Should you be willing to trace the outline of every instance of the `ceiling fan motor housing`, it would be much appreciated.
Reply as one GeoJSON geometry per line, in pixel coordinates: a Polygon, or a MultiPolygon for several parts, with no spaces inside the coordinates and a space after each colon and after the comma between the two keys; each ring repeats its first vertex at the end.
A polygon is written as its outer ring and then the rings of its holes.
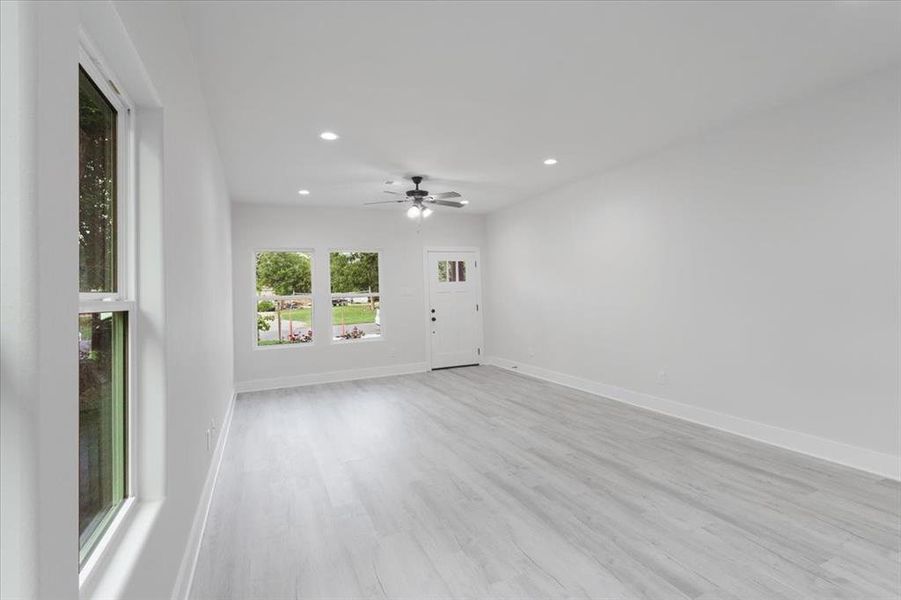
{"type": "Polygon", "coordinates": [[[422,182],[423,178],[422,176],[414,176],[411,178],[414,183],[417,189],[407,191],[406,194],[409,197],[416,199],[421,199],[428,196],[428,190],[419,190],[419,184],[422,182]]]}

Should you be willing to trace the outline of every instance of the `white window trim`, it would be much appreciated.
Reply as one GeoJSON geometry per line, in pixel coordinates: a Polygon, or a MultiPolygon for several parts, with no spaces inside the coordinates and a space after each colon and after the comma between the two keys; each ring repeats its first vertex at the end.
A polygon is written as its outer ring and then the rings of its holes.
{"type": "Polygon", "coordinates": [[[89,38],[81,31],[79,50],[79,64],[117,111],[117,191],[116,204],[117,228],[116,269],[117,291],[113,293],[79,293],[79,313],[114,312],[127,312],[126,405],[125,491],[123,499],[105,530],[79,569],[79,587],[83,586],[95,569],[104,559],[135,506],[135,500],[139,495],[134,459],[137,447],[137,428],[135,419],[137,412],[137,364],[136,355],[137,317],[136,286],[135,157],[134,106],[89,38]]]}
{"type": "Polygon", "coordinates": [[[351,249],[345,248],[329,248],[328,253],[328,279],[326,288],[329,292],[329,322],[330,328],[329,345],[338,345],[384,341],[386,336],[386,328],[382,321],[381,304],[381,299],[383,287],[383,276],[382,261],[383,253],[381,249],[365,249],[355,248],[351,249]],[[379,281],[379,291],[375,293],[331,293],[331,262],[330,258],[332,253],[374,253],[378,255],[379,281]],[[334,337],[331,313],[334,307],[331,301],[336,298],[367,297],[376,296],[379,300],[380,320],[379,327],[380,331],[378,335],[354,339],[343,339],[334,337]]]}
{"type": "Polygon", "coordinates": [[[312,348],[318,341],[315,325],[316,301],[314,296],[316,288],[315,261],[315,251],[311,248],[284,248],[262,247],[252,249],[251,262],[251,289],[253,293],[253,316],[251,322],[253,328],[251,332],[252,351],[266,351],[305,348],[312,348]],[[258,302],[263,299],[276,300],[309,299],[312,304],[310,329],[314,332],[312,342],[266,345],[259,345],[257,337],[258,333],[257,326],[257,310],[258,302]],[[273,294],[266,295],[256,292],[256,261],[257,255],[262,252],[290,252],[307,254],[311,262],[311,292],[307,294],[297,294],[285,296],[280,296],[273,294]]]}

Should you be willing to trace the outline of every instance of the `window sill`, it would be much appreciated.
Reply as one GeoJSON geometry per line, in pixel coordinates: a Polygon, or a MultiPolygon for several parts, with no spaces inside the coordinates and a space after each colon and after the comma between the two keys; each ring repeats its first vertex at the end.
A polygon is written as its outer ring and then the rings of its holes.
{"type": "Polygon", "coordinates": [[[121,533],[130,521],[135,501],[135,497],[128,497],[122,501],[121,505],[117,508],[111,521],[93,549],[79,572],[79,587],[83,586],[85,582],[89,581],[97,566],[103,561],[111,546],[121,537],[121,533]]]}
{"type": "Polygon", "coordinates": [[[115,518],[91,555],[78,574],[78,596],[83,600],[94,598],[117,598],[121,597],[128,579],[140,555],[163,504],[162,500],[139,502],[133,497],[125,500],[115,518]]]}
{"type": "Polygon", "coordinates": [[[362,338],[352,339],[337,339],[333,338],[330,342],[330,344],[335,345],[350,345],[360,343],[366,343],[379,342],[384,340],[384,334],[379,334],[381,335],[367,336],[362,338]]]}
{"type": "Polygon", "coordinates": [[[309,348],[314,346],[315,340],[312,342],[279,344],[263,345],[257,345],[255,344],[253,349],[256,351],[264,351],[299,348],[309,348]]]}
{"type": "Polygon", "coordinates": [[[162,506],[163,500],[138,502],[133,496],[125,500],[105,534],[79,572],[79,597],[84,600],[102,597],[120,597],[124,588],[162,506]]]}

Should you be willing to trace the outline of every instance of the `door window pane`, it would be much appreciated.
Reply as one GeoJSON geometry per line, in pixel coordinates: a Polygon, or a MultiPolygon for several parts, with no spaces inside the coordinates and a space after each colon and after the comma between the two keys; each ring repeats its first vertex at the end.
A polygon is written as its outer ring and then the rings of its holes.
{"type": "Polygon", "coordinates": [[[466,261],[438,261],[438,281],[443,283],[448,282],[466,282],[466,261]]]}
{"type": "Polygon", "coordinates": [[[79,99],[79,279],[81,292],[117,292],[116,270],[117,218],[117,112],[82,68],[79,68],[79,99]]]}
{"type": "Polygon", "coordinates": [[[84,556],[90,549],[94,538],[101,533],[113,510],[125,496],[126,459],[125,450],[126,416],[126,377],[127,313],[123,312],[80,313],[78,346],[79,364],[79,523],[80,547],[84,556]]]}

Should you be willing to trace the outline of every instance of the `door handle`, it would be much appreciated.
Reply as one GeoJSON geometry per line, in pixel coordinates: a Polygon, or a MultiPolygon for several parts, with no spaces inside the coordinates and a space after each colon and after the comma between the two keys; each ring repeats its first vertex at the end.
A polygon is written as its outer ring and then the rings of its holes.
{"type": "Polygon", "coordinates": [[[431,321],[433,322],[437,321],[436,317],[431,317],[431,321]]]}

